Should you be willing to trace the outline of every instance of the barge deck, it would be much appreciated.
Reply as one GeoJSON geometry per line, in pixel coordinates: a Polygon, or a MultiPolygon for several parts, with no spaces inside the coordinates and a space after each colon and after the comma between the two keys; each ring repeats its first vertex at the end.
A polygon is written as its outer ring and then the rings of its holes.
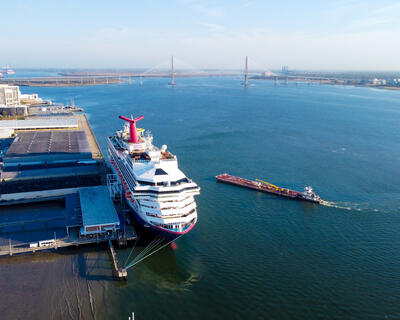
{"type": "Polygon", "coordinates": [[[323,200],[313,192],[311,187],[305,187],[305,191],[302,192],[296,191],[286,188],[279,187],[264,181],[257,179],[254,181],[234,176],[225,173],[216,176],[217,182],[221,182],[238,186],[276,195],[292,199],[302,200],[315,203],[320,204],[323,200]]]}

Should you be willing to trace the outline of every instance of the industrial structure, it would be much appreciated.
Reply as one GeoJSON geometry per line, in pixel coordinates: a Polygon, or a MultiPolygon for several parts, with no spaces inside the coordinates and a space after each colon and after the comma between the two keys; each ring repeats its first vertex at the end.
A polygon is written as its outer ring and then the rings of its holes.
{"type": "Polygon", "coordinates": [[[46,166],[47,168],[55,166],[79,164],[83,160],[92,160],[92,154],[84,131],[61,130],[55,131],[33,131],[21,132],[13,141],[3,158],[3,167],[5,171],[17,167],[33,167],[38,168],[46,166]]]}
{"type": "MultiPolygon", "coordinates": [[[[136,240],[136,233],[133,225],[126,224],[124,213],[117,213],[113,200],[121,199],[122,184],[112,183],[113,199],[109,193],[110,186],[106,186],[106,177],[107,171],[102,154],[85,115],[81,113],[75,113],[79,108],[72,107],[68,108],[50,105],[45,107],[37,106],[32,115],[26,116],[22,119],[0,120],[0,256],[9,256],[65,247],[97,243],[105,243],[109,245],[116,276],[120,279],[127,278],[127,272],[120,270],[111,241],[116,241],[120,244],[125,244],[130,240],[136,240]]],[[[16,102],[20,97],[18,87],[13,88],[10,94],[7,86],[7,103],[16,102]]],[[[36,94],[23,97],[28,100],[40,100],[36,94]]]]}
{"type": "Polygon", "coordinates": [[[39,98],[38,94],[21,94],[18,86],[14,85],[0,84],[0,116],[6,117],[7,116],[26,116],[29,112],[29,105],[32,104],[36,105],[38,104],[42,104],[43,100],[39,98]]]}
{"type": "Polygon", "coordinates": [[[102,176],[104,161],[97,143],[84,114],[76,114],[72,116],[40,117],[34,117],[24,120],[6,120],[0,121],[0,132],[3,138],[0,144],[0,194],[33,191],[98,185],[106,180],[102,176]]]}
{"type": "Polygon", "coordinates": [[[12,86],[0,84],[0,105],[4,105],[8,106],[12,105],[16,105],[20,104],[20,96],[21,94],[18,86],[12,86]]]}

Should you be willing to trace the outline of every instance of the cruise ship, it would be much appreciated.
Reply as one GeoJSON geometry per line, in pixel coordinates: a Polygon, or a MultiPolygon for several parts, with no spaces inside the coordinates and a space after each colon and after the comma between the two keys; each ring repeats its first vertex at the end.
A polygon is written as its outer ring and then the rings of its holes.
{"type": "Polygon", "coordinates": [[[136,127],[136,122],[143,119],[143,115],[134,120],[121,116],[119,117],[126,122],[123,129],[108,138],[108,155],[112,169],[123,186],[127,202],[133,210],[133,216],[137,223],[150,229],[168,240],[172,240],[190,231],[195,225],[197,221],[197,211],[194,196],[201,194],[199,186],[185,175],[178,167],[178,158],[167,150],[167,146],[163,145],[161,149],[153,145],[153,138],[150,132],[136,127]]]}

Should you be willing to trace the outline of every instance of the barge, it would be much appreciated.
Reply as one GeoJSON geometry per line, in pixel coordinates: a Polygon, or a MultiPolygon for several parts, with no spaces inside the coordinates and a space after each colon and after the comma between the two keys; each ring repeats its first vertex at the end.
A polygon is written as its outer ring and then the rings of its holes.
{"type": "Polygon", "coordinates": [[[263,192],[269,193],[288,198],[306,201],[321,204],[323,200],[317,195],[313,191],[312,187],[309,186],[305,188],[303,192],[295,191],[290,189],[279,187],[264,181],[257,179],[254,181],[234,176],[225,173],[216,176],[217,182],[221,182],[225,183],[239,186],[252,189],[263,192]]]}

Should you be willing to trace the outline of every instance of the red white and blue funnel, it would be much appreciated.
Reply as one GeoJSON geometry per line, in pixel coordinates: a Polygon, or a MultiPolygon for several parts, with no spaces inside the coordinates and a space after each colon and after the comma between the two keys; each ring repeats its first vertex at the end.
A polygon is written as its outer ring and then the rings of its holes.
{"type": "Polygon", "coordinates": [[[135,119],[130,119],[126,117],[123,116],[119,116],[119,118],[126,121],[130,123],[130,137],[129,142],[132,143],[137,143],[139,142],[136,127],[136,122],[144,118],[145,117],[141,116],[135,119]]]}

